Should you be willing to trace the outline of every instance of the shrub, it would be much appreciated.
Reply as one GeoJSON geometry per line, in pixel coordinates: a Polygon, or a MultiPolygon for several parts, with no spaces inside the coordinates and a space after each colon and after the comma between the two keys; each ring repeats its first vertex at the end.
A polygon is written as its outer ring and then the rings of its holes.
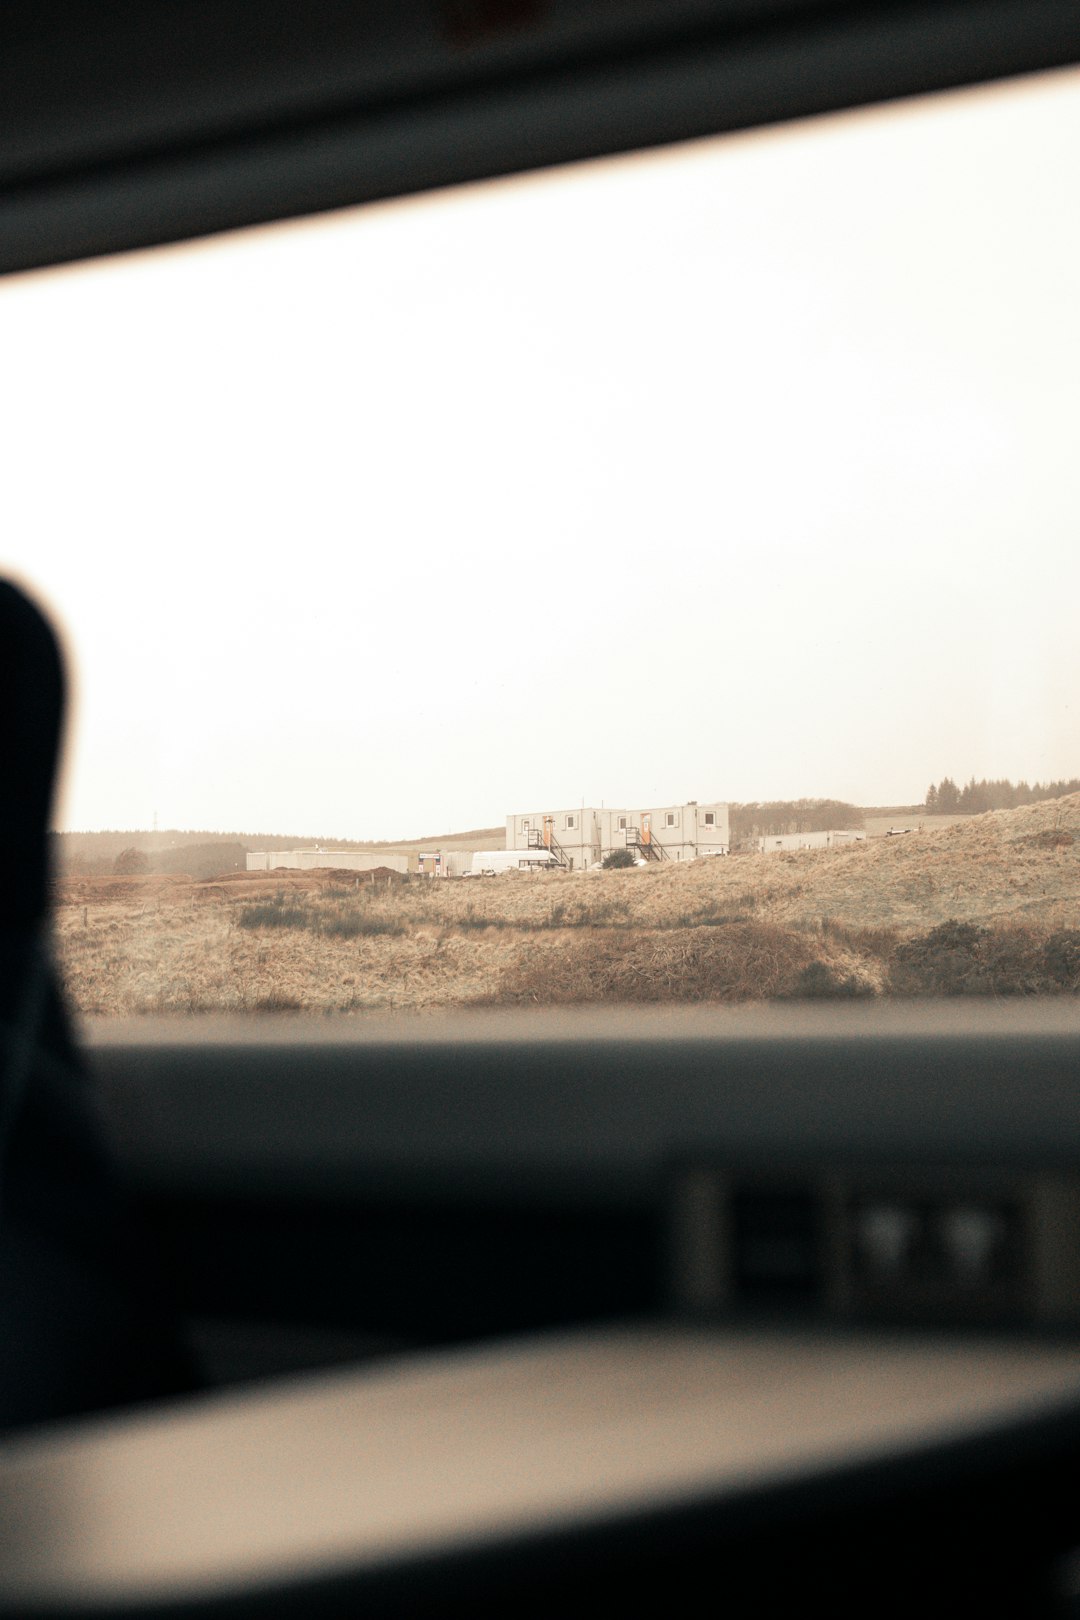
{"type": "Polygon", "coordinates": [[[1011,926],[991,931],[981,947],[981,954],[987,981],[986,988],[995,995],[1029,995],[1054,992],[1058,987],[1047,973],[1043,940],[1037,932],[1026,926],[1011,926]]]}
{"type": "Polygon", "coordinates": [[[579,902],[574,912],[566,917],[566,925],[576,927],[625,927],[630,921],[629,909],[625,901],[589,896],[589,901],[579,902]]]}
{"type": "Polygon", "coordinates": [[[304,930],[326,937],[347,939],[366,936],[399,935],[406,931],[406,925],[400,920],[375,913],[368,905],[361,909],[353,902],[290,902],[282,893],[272,900],[246,905],[238,912],[237,923],[241,928],[282,928],[304,930]]]}
{"type": "Polygon", "coordinates": [[[493,989],[476,998],[476,1005],[616,1002],[716,1002],[764,999],[792,994],[799,973],[813,961],[810,940],[795,931],[774,925],[737,923],[728,928],[669,930],[641,934],[618,929],[561,946],[556,953],[535,947],[507,965],[493,989]]]}
{"type": "Polygon", "coordinates": [[[272,900],[244,906],[237,915],[237,925],[245,929],[268,927],[303,929],[312,926],[308,909],[302,905],[286,903],[284,895],[279,895],[272,900]]]}
{"type": "Polygon", "coordinates": [[[751,920],[745,911],[718,912],[708,905],[704,905],[696,910],[680,913],[658,925],[669,928],[706,927],[718,927],[751,920]]]}
{"type": "Polygon", "coordinates": [[[1043,960],[1046,970],[1057,984],[1070,989],[1080,989],[1080,930],[1070,929],[1056,931],[1046,941],[1043,948],[1043,960]]]}
{"type": "Polygon", "coordinates": [[[1025,926],[990,928],[953,919],[896,947],[892,961],[891,990],[903,994],[965,995],[970,994],[1019,995],[1055,992],[1068,978],[1069,946],[1060,946],[1052,954],[1036,932],[1025,926]],[[1067,979],[1056,982],[1049,961],[1057,962],[1067,979]]]}
{"type": "Polygon", "coordinates": [[[978,950],[987,933],[985,927],[952,919],[926,933],[898,944],[893,957],[893,989],[901,993],[924,993],[952,995],[989,990],[978,950]]]}
{"type": "MultiPolygon", "coordinates": [[[[491,929],[503,929],[511,926],[506,918],[497,914],[490,916],[479,914],[466,913],[446,923],[451,930],[485,932],[491,929]]],[[[513,925],[523,930],[534,929],[542,925],[530,920],[523,919],[513,925]]]]}
{"type": "Polygon", "coordinates": [[[149,871],[149,861],[147,855],[136,848],[132,847],[124,850],[116,857],[113,868],[114,874],[119,875],[143,875],[149,871]]]}
{"type": "Polygon", "coordinates": [[[406,931],[404,924],[397,919],[352,911],[343,910],[324,916],[314,916],[311,925],[315,932],[329,937],[352,938],[363,936],[400,935],[406,931]]]}
{"type": "Polygon", "coordinates": [[[636,866],[636,860],[631,850],[627,848],[618,848],[609,852],[603,859],[601,864],[603,870],[629,869],[636,866]]]}
{"type": "Polygon", "coordinates": [[[852,998],[873,995],[872,988],[852,975],[840,977],[823,961],[817,960],[810,963],[800,971],[790,995],[795,999],[836,998],[852,998]]]}

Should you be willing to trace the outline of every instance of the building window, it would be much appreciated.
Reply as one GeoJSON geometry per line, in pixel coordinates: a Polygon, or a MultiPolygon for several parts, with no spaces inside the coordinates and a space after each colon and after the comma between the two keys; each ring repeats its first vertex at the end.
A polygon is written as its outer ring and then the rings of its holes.
{"type": "Polygon", "coordinates": [[[715,812],[704,812],[704,823],[707,827],[711,827],[715,825],[715,812]]]}
{"type": "Polygon", "coordinates": [[[665,817],[665,827],[672,828],[677,825],[677,812],[666,812],[665,817]]]}
{"type": "Polygon", "coordinates": [[[618,820],[618,829],[622,831],[626,830],[628,825],[628,821],[626,817],[620,817],[618,820]]]}
{"type": "Polygon", "coordinates": [[[566,815],[564,825],[567,830],[573,830],[576,826],[576,816],[572,815],[566,815]]]}

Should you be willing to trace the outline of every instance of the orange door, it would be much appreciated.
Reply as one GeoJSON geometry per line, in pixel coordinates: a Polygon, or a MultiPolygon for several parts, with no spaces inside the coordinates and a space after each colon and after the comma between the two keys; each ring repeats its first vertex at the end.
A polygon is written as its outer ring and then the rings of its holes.
{"type": "Polygon", "coordinates": [[[651,843],[651,815],[645,812],[642,816],[642,822],[641,831],[642,843],[647,845],[651,843]]]}
{"type": "Polygon", "coordinates": [[[553,828],[554,818],[551,816],[545,816],[543,826],[543,836],[544,846],[550,849],[553,839],[553,828]]]}

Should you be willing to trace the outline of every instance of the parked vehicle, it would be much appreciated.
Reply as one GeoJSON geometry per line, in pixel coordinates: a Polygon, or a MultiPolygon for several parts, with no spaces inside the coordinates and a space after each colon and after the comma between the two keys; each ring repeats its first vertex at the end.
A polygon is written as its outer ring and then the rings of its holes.
{"type": "Polygon", "coordinates": [[[519,849],[495,851],[479,851],[474,853],[470,870],[465,876],[496,876],[510,872],[555,870],[558,864],[550,850],[542,849],[519,849]]]}

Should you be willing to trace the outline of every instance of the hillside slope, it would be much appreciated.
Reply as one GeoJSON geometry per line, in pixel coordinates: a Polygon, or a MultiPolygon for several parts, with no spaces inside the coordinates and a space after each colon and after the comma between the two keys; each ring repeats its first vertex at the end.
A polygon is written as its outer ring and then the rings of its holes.
{"type": "Polygon", "coordinates": [[[629,871],[538,874],[448,882],[333,872],[242,874],[204,883],[173,877],[72,879],[58,884],[56,934],[69,991],[78,1010],[96,1014],[228,1010],[364,1011],[369,1009],[589,1001],[724,1001],[810,995],[1071,993],[1080,990],[1080,794],[844,848],[659,864],[629,871]]]}
{"type": "MultiPolygon", "coordinates": [[[[754,858],[753,888],[758,906],[779,922],[815,922],[825,915],[850,927],[925,928],[952,918],[981,922],[1026,922],[1035,919],[1048,926],[1077,926],[1080,895],[1080,793],[1009,811],[989,812],[938,828],[931,822],[901,837],[877,839],[831,851],[800,851],[754,858]]],[[[694,885],[710,886],[720,877],[719,889],[739,886],[732,867],[745,868],[747,858],[737,860],[723,874],[702,873],[698,862],[686,874],[694,885]]]]}

